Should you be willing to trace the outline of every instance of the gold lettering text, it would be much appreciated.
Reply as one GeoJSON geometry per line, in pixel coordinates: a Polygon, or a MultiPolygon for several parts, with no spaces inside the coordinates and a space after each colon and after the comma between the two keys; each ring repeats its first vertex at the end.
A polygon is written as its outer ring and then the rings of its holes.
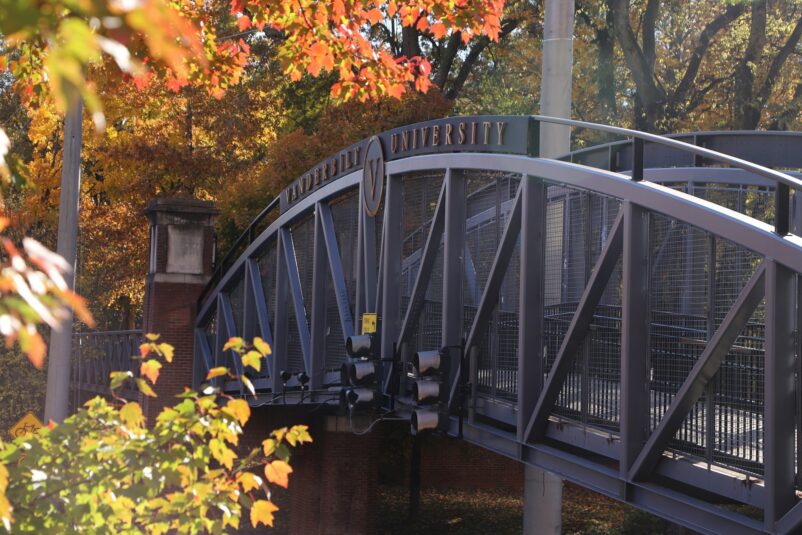
{"type": "Polygon", "coordinates": [[[417,149],[418,147],[418,131],[419,130],[415,129],[413,131],[413,149],[417,149]]]}
{"type": "Polygon", "coordinates": [[[432,146],[438,146],[440,143],[440,125],[434,125],[432,128],[432,146]]]}
{"type": "Polygon", "coordinates": [[[392,134],[391,137],[391,152],[394,154],[398,152],[398,134],[392,134]]]}
{"type": "Polygon", "coordinates": [[[483,142],[486,146],[490,143],[490,139],[491,123],[489,122],[484,122],[482,123],[483,131],[483,142]]]}
{"type": "Polygon", "coordinates": [[[444,144],[448,145],[452,144],[453,125],[449,123],[445,124],[445,129],[444,144]]]}
{"type": "Polygon", "coordinates": [[[463,121],[458,124],[458,143],[460,144],[464,144],[466,140],[466,125],[463,121]]]}
{"type": "Polygon", "coordinates": [[[504,143],[504,132],[508,123],[504,122],[498,121],[500,122],[496,122],[497,129],[498,135],[498,145],[503,145],[504,143]]]}
{"type": "Polygon", "coordinates": [[[402,150],[405,151],[409,150],[409,131],[404,131],[402,134],[402,150]]]}
{"type": "Polygon", "coordinates": [[[478,127],[478,123],[474,121],[474,122],[471,123],[471,144],[476,144],[477,142],[478,127]]]}
{"type": "Polygon", "coordinates": [[[428,141],[429,127],[422,127],[421,130],[421,146],[424,147],[427,145],[428,141]]]}

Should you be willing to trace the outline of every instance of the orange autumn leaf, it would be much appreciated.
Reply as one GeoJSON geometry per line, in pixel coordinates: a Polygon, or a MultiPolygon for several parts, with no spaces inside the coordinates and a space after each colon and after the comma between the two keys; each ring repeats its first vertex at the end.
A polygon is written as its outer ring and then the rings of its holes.
{"type": "Polygon", "coordinates": [[[151,382],[155,384],[159,376],[162,365],[159,361],[152,359],[143,362],[140,366],[140,374],[145,377],[147,377],[151,382]]]}
{"type": "Polygon", "coordinates": [[[291,467],[287,462],[280,460],[275,460],[265,465],[265,475],[269,482],[273,483],[287,489],[289,483],[288,476],[293,471],[291,467]]]}

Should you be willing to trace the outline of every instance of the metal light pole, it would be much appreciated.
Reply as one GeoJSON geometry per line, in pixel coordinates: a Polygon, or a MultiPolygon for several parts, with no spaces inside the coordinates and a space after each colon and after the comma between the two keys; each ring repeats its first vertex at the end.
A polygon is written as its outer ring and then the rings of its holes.
{"type": "MultiPolygon", "coordinates": [[[[574,9],[574,0],[546,0],[541,85],[540,114],[565,118],[571,118],[574,9]]],[[[524,514],[523,535],[557,535],[561,532],[562,480],[555,474],[526,465],[524,488],[524,514]]],[[[570,126],[540,123],[540,156],[553,157],[570,152],[570,126]]]]}
{"type": "MultiPolygon", "coordinates": [[[[66,114],[64,124],[63,164],[59,210],[59,220],[57,242],[57,253],[63,257],[74,270],[64,277],[70,288],[75,288],[75,275],[80,185],[82,134],[82,118],[83,104],[80,99],[66,114]]],[[[68,407],[71,367],[70,363],[72,344],[73,316],[71,312],[63,322],[60,328],[52,330],[49,349],[47,385],[44,421],[62,422],[68,415],[68,407]]]]}

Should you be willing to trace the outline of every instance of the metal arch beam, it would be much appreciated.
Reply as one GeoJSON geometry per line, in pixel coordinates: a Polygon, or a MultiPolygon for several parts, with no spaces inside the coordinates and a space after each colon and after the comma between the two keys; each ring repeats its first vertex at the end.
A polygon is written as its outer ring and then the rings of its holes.
{"type": "Polygon", "coordinates": [[[549,416],[556,402],[572,362],[590,326],[595,309],[599,302],[616,265],[621,255],[623,243],[623,211],[616,218],[604,247],[595,265],[564,338],[523,436],[526,442],[539,441],[544,435],[549,416]]]}
{"type": "Polygon", "coordinates": [[[294,308],[300,343],[306,371],[311,375],[310,333],[306,318],[306,314],[295,253],[290,230],[282,227],[281,232],[281,252],[283,255],[289,287],[291,300],[294,308]]]}
{"type": "Polygon", "coordinates": [[[764,295],[765,261],[757,269],[740,293],[720,325],[700,356],[655,430],[652,432],[629,472],[628,476],[632,481],[643,479],[652,472],[668,442],[689,412],[692,406],[701,395],[705,386],[714,375],[764,295]]]}
{"type": "MultiPolygon", "coordinates": [[[[636,183],[623,174],[561,161],[507,154],[467,153],[421,155],[387,162],[386,174],[413,172],[430,169],[444,169],[450,167],[461,169],[493,169],[499,171],[539,176],[548,181],[552,181],[621,199],[627,199],[640,205],[659,211],[669,217],[702,228],[754,251],[763,256],[768,256],[789,267],[802,265],[802,237],[792,236],[778,237],[771,226],[701,199],[688,196],[661,185],[646,181],[636,183]]],[[[278,230],[309,211],[316,202],[332,198],[351,188],[358,188],[362,172],[355,171],[323,186],[278,217],[243,253],[208,295],[211,297],[229,284],[236,271],[246,259],[257,256],[271,237],[277,234],[278,230]]],[[[207,298],[201,306],[198,321],[205,319],[212,311],[212,298],[207,298]]],[[[676,168],[676,174],[684,174],[688,169],[676,168]]]]}
{"type": "Polygon", "coordinates": [[[422,310],[426,292],[443,234],[445,215],[446,180],[444,180],[432,220],[429,233],[425,244],[406,312],[396,344],[400,348],[407,339],[422,310]]]}
{"type": "Polygon", "coordinates": [[[354,334],[354,321],[351,315],[351,311],[341,258],[335,232],[331,208],[327,203],[319,203],[318,208],[321,218],[320,222],[325,242],[327,252],[329,272],[331,277],[337,302],[342,331],[345,339],[354,334]]]}
{"type": "Polygon", "coordinates": [[[464,153],[445,155],[427,155],[387,163],[388,172],[409,172],[447,166],[463,169],[492,169],[502,172],[523,173],[541,177],[546,180],[620,199],[625,199],[671,218],[700,228],[751,250],[761,256],[771,257],[793,270],[802,264],[802,237],[790,235],[782,237],[774,233],[773,226],[705,200],[685,194],[664,186],[644,181],[635,183],[628,177],[621,174],[560,161],[511,155],[464,153]]]}

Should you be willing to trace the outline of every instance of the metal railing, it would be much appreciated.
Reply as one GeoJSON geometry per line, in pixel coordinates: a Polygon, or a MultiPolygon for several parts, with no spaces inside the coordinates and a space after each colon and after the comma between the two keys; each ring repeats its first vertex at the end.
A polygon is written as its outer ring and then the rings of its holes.
{"type": "MultiPolygon", "coordinates": [[[[143,339],[143,334],[141,330],[126,330],[122,331],[88,332],[74,334],[73,339],[72,376],[71,380],[74,391],[102,394],[109,394],[110,374],[114,371],[130,371],[135,378],[139,377],[139,360],[135,358],[139,353],[139,346],[143,339]]],[[[118,394],[124,397],[136,397],[138,391],[128,382],[118,394]]]]}

